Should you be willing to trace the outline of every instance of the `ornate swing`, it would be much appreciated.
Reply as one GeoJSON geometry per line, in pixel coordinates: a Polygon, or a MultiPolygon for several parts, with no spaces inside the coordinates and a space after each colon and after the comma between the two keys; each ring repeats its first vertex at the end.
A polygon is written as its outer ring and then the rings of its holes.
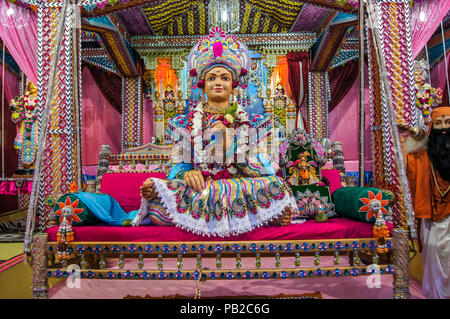
{"type": "MultiPolygon", "coordinates": [[[[76,181],[81,186],[79,139],[61,135],[60,130],[70,130],[69,126],[45,130],[41,135],[40,145],[47,141],[53,141],[38,153],[36,165],[39,174],[35,175],[30,203],[25,251],[33,256],[33,298],[47,297],[47,280],[51,277],[65,277],[73,275],[67,269],[67,264],[76,263],[81,267],[80,274],[82,278],[155,280],[186,279],[244,279],[291,278],[371,275],[376,272],[383,274],[394,274],[394,297],[405,298],[409,296],[407,275],[408,243],[411,227],[411,209],[403,204],[407,193],[401,176],[388,176],[393,184],[393,225],[377,217],[373,224],[346,218],[331,218],[325,223],[314,220],[282,227],[261,228],[240,237],[223,239],[208,239],[185,233],[175,227],[143,227],[135,228],[104,226],[75,226],[82,204],[68,197],[70,182],[76,181]],[[64,210],[74,209],[70,221],[63,218],[59,221],[65,227],[50,225],[49,220],[52,210],[56,216],[64,216],[64,210]],[[273,256],[276,267],[261,268],[261,256],[273,256]],[[217,269],[207,270],[201,266],[203,258],[215,258],[217,269]],[[222,258],[236,259],[236,269],[221,269],[222,258]],[[178,269],[164,269],[164,258],[177,258],[178,269]],[[138,258],[138,269],[126,269],[125,258],[138,258]],[[196,258],[196,269],[183,269],[184,258],[196,258]],[[242,269],[243,257],[255,258],[255,267],[242,269]],[[334,256],[334,265],[321,267],[321,256],[334,256]],[[302,256],[314,256],[314,267],[303,267],[302,256]],[[106,267],[109,258],[119,259],[120,268],[113,270],[106,267]],[[147,269],[144,262],[148,259],[157,260],[158,269],[147,269]],[[286,256],[293,257],[293,264],[281,267],[280,258],[286,256]],[[64,167],[60,176],[49,177],[53,167],[64,167]],[[55,151],[57,156],[51,159],[42,155],[47,148],[55,151]],[[36,218],[41,233],[33,234],[33,226],[36,218]],[[344,266],[341,262],[341,256],[349,256],[349,263],[344,266]],[[53,148],[57,144],[62,146],[67,152],[53,148]],[[361,260],[373,266],[362,265],[361,260]],[[56,204],[58,209],[51,208],[56,204]]],[[[121,204],[123,190],[119,187],[111,188],[111,180],[116,185],[125,179],[138,188],[144,179],[153,174],[167,175],[168,145],[142,144],[141,89],[142,84],[137,69],[127,61],[115,61],[123,76],[123,96],[127,96],[123,116],[122,139],[123,153],[111,155],[106,145],[100,152],[95,192],[108,192],[121,204]]],[[[303,132],[292,130],[292,124],[286,123],[289,142],[285,147],[292,148],[294,143],[315,144],[328,135],[327,108],[329,97],[326,89],[328,64],[321,57],[312,61],[312,67],[309,73],[309,92],[307,114],[310,136],[305,137],[303,132]]],[[[284,33],[274,34],[240,34],[239,38],[250,46],[263,48],[265,63],[272,67],[276,65],[276,54],[310,47],[316,42],[315,34],[301,32],[297,34],[284,33]]],[[[79,112],[77,100],[71,105],[71,98],[58,89],[60,101],[51,101],[52,86],[57,76],[56,64],[66,63],[60,59],[41,66],[39,105],[43,107],[42,122],[46,128],[50,115],[67,108],[79,112]],[[51,84],[45,98],[45,83],[51,84]]],[[[168,36],[143,37],[138,36],[131,39],[134,48],[143,56],[146,67],[151,70],[156,66],[155,52],[174,46],[183,48],[191,45],[192,36],[172,38],[168,36]]],[[[377,49],[388,50],[388,45],[380,46],[376,35],[370,33],[369,40],[373,102],[373,109],[381,110],[387,106],[376,99],[381,89],[387,90],[380,76],[377,49]]],[[[325,31],[320,49],[325,52],[336,46],[353,21],[332,22],[325,31]]],[[[57,26],[58,21],[47,20],[40,27],[41,33],[61,32],[54,43],[56,52],[62,51],[69,55],[74,45],[73,38],[68,37],[60,44],[62,26],[57,26]]],[[[128,36],[122,29],[103,29],[89,21],[83,28],[101,33],[107,47],[118,47],[120,35],[128,36]]],[[[388,202],[380,193],[368,192],[360,208],[361,212],[380,212],[388,202]]],[[[38,11],[45,16],[73,16],[64,1],[58,8],[48,3],[39,4],[38,11]]],[[[345,178],[339,144],[335,143],[335,156],[331,158],[338,177],[334,179],[336,192],[340,189],[345,178]]],[[[95,8],[85,15],[92,16],[99,12],[113,12],[124,6],[131,8],[142,3],[130,0],[127,5],[115,4],[95,8]]],[[[383,154],[377,160],[377,170],[388,162],[403,168],[394,154],[383,154]]],[[[357,11],[349,4],[342,5],[317,0],[315,4],[347,12],[357,11]]],[[[72,81],[78,82],[80,64],[66,75],[66,89],[72,81]]],[[[172,56],[172,67],[181,75],[180,54],[172,56]]],[[[400,18],[409,7],[405,0],[396,10],[400,18]]],[[[380,188],[390,189],[386,176],[380,173],[380,188]]],[[[374,145],[380,147],[385,136],[375,132],[374,145]]],[[[286,122],[292,119],[292,106],[285,105],[286,122]]],[[[301,195],[317,193],[307,188],[294,190],[301,195]]],[[[47,60],[53,47],[51,43],[43,53],[42,58],[47,60]]],[[[155,114],[155,128],[158,121],[165,123],[164,114],[155,114]]],[[[378,125],[376,121],[391,121],[392,117],[375,117],[374,125],[378,125]]],[[[285,157],[285,164],[294,164],[299,154],[294,158],[285,157]]],[[[96,0],[84,0],[83,5],[97,4],[96,0]]],[[[277,115],[284,110],[276,100],[276,105],[277,115]]],[[[325,196],[320,193],[314,197],[320,202],[325,196]]],[[[376,11],[388,10],[377,3],[376,11]]],[[[402,57],[404,63],[411,63],[410,57],[402,57]]],[[[315,210],[308,204],[308,211],[315,210]]],[[[74,94],[79,94],[75,85],[74,94]]],[[[327,56],[330,62],[333,56],[327,56]]]]}

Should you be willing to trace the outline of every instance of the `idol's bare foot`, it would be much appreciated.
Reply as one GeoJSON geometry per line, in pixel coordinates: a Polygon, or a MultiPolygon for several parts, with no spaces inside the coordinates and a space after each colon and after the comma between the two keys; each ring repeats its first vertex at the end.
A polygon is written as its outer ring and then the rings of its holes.
{"type": "Polygon", "coordinates": [[[141,194],[141,196],[149,202],[158,198],[157,192],[153,186],[153,181],[150,179],[146,179],[143,184],[140,188],[141,194]]]}
{"type": "Polygon", "coordinates": [[[270,222],[269,225],[277,225],[286,226],[292,223],[293,216],[294,214],[294,210],[289,206],[287,206],[283,211],[282,215],[280,216],[276,219],[270,222]]]}

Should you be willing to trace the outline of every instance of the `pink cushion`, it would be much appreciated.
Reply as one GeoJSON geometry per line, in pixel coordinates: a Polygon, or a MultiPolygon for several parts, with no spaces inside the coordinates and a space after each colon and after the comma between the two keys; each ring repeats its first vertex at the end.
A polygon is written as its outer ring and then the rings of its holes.
{"type": "Polygon", "coordinates": [[[101,192],[112,196],[119,204],[125,212],[128,212],[139,209],[141,200],[140,191],[140,186],[142,186],[143,182],[150,177],[162,178],[162,179],[166,178],[165,172],[157,173],[141,173],[131,172],[129,173],[108,173],[103,176],[101,184],[101,192]]]}
{"type": "MultiPolygon", "coordinates": [[[[224,238],[218,237],[203,237],[174,226],[152,226],[130,227],[96,226],[83,226],[73,227],[75,235],[75,241],[79,242],[83,241],[90,242],[100,241],[105,242],[168,242],[181,241],[185,242],[198,241],[245,241],[268,240],[298,240],[321,239],[372,238],[372,232],[373,224],[352,220],[345,218],[333,218],[324,223],[317,223],[314,219],[301,224],[292,224],[284,227],[280,226],[261,227],[247,233],[237,236],[232,236],[224,238]]],[[[47,230],[50,241],[56,241],[58,226],[55,226],[47,230]]],[[[393,225],[387,222],[390,234],[393,229],[393,225]]]]}
{"type": "Polygon", "coordinates": [[[330,193],[333,194],[335,190],[336,190],[342,187],[339,171],[336,169],[322,169],[321,172],[322,177],[326,177],[329,180],[330,184],[330,193]]]}

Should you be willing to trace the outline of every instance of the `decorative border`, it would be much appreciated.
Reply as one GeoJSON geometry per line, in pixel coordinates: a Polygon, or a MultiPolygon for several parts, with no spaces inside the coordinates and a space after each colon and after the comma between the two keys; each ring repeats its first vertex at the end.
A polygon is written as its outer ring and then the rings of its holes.
{"type": "Polygon", "coordinates": [[[345,64],[346,63],[353,60],[358,60],[359,58],[359,51],[357,50],[339,50],[337,54],[333,59],[330,69],[332,69],[345,64]]]}
{"type": "Polygon", "coordinates": [[[134,154],[132,155],[112,155],[108,157],[110,161],[119,160],[168,160],[170,159],[170,155],[162,154],[152,155],[138,154],[134,154]]]}
{"type": "MultiPolygon", "coordinates": [[[[236,34],[235,37],[240,41],[246,44],[249,48],[260,47],[264,47],[268,50],[272,49],[276,49],[289,51],[294,50],[308,50],[316,41],[316,34],[313,32],[295,32],[297,33],[259,34],[236,34]]],[[[131,38],[131,46],[137,50],[142,55],[150,54],[156,52],[166,51],[170,52],[175,51],[181,51],[185,49],[191,49],[194,44],[203,36],[201,35],[188,35],[186,36],[136,36],[131,38]]]]}
{"type": "Polygon", "coordinates": [[[332,61],[335,56],[337,51],[343,40],[349,27],[356,24],[358,20],[352,20],[342,23],[335,24],[329,26],[326,30],[322,40],[320,44],[314,59],[311,64],[311,70],[318,71],[326,71],[330,65],[332,61]]]}
{"type": "MultiPolygon", "coordinates": [[[[80,277],[88,279],[172,279],[236,279],[264,279],[275,278],[279,279],[371,275],[376,271],[375,267],[369,270],[369,266],[361,266],[358,252],[375,252],[377,245],[376,240],[372,238],[357,238],[353,239],[317,240],[292,240],[225,242],[150,242],[78,242],[68,243],[68,253],[84,256],[88,254],[99,256],[101,262],[106,257],[110,258],[119,257],[119,262],[131,257],[139,258],[138,270],[126,270],[120,265],[118,270],[104,269],[101,264],[99,269],[87,269],[83,268],[80,272],[80,277]],[[178,270],[164,271],[163,261],[165,257],[172,258],[177,257],[178,270]],[[202,258],[215,258],[217,270],[201,270],[202,258]],[[182,258],[197,258],[197,268],[190,270],[182,270],[182,258]],[[242,269],[241,257],[256,257],[256,267],[251,269],[242,269]],[[157,258],[158,262],[158,270],[144,270],[144,258],[157,258]],[[325,256],[335,256],[334,267],[320,267],[321,252],[325,256]],[[314,267],[301,267],[301,253],[314,256],[314,267]],[[236,258],[236,269],[221,269],[222,258],[236,258]],[[275,268],[261,268],[261,256],[268,257],[275,257],[275,268]],[[291,256],[295,257],[293,268],[281,268],[281,256],[291,256]],[[340,266],[340,257],[350,255],[350,266],[340,266]]],[[[46,277],[63,278],[70,275],[65,269],[49,268],[46,277]]],[[[57,251],[59,245],[55,242],[48,242],[46,248],[48,255],[53,257],[57,251]]],[[[395,271],[393,265],[378,265],[381,274],[391,274],[395,271]]],[[[392,238],[386,238],[386,245],[390,250],[393,246],[392,238]]]]}
{"type": "MultiPolygon", "coordinates": [[[[236,279],[287,279],[302,278],[343,277],[371,275],[375,273],[375,268],[371,271],[367,271],[368,266],[350,266],[348,267],[330,267],[279,269],[269,269],[257,270],[253,269],[233,270],[208,270],[204,271],[194,270],[189,271],[183,270],[173,271],[147,270],[104,270],[100,269],[90,270],[80,270],[79,273],[81,279],[112,279],[159,280],[196,280],[201,279],[205,280],[209,279],[213,280],[236,279]]],[[[48,269],[47,274],[47,278],[66,278],[71,274],[64,269],[48,269]]],[[[394,274],[394,269],[392,265],[380,265],[379,268],[380,275],[394,274]]]]}
{"type": "MultiPolygon", "coordinates": [[[[216,256],[217,253],[226,254],[241,253],[243,257],[246,253],[251,254],[258,253],[292,253],[301,252],[305,253],[326,252],[353,252],[361,250],[371,250],[375,251],[377,247],[376,239],[372,238],[353,238],[351,239],[315,240],[283,240],[261,241],[215,241],[171,242],[72,242],[67,244],[68,251],[71,253],[96,253],[94,254],[107,253],[110,255],[131,254],[137,256],[143,254],[163,255],[171,256],[179,254],[191,254],[196,255],[200,253],[203,256],[216,256]]],[[[47,242],[47,252],[51,254],[56,252],[58,245],[56,242],[47,242]]],[[[387,238],[386,241],[387,248],[391,248],[395,246],[391,238],[387,238]]]]}
{"type": "Polygon", "coordinates": [[[84,23],[82,27],[83,30],[97,33],[101,37],[104,46],[110,55],[114,62],[117,68],[122,75],[128,77],[135,77],[139,75],[139,73],[133,60],[119,32],[101,27],[84,23]]]}

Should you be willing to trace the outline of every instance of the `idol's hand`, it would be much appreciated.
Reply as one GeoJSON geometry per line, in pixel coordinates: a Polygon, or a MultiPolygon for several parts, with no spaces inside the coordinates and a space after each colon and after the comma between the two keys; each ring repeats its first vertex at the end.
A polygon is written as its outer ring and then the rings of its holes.
{"type": "Polygon", "coordinates": [[[222,121],[218,120],[219,121],[214,122],[211,127],[211,131],[214,133],[215,132],[225,132],[226,128],[222,121]]]}
{"type": "Polygon", "coordinates": [[[201,172],[196,170],[193,170],[186,172],[183,179],[185,180],[188,186],[198,192],[202,192],[206,187],[205,186],[205,181],[201,172]]]}

